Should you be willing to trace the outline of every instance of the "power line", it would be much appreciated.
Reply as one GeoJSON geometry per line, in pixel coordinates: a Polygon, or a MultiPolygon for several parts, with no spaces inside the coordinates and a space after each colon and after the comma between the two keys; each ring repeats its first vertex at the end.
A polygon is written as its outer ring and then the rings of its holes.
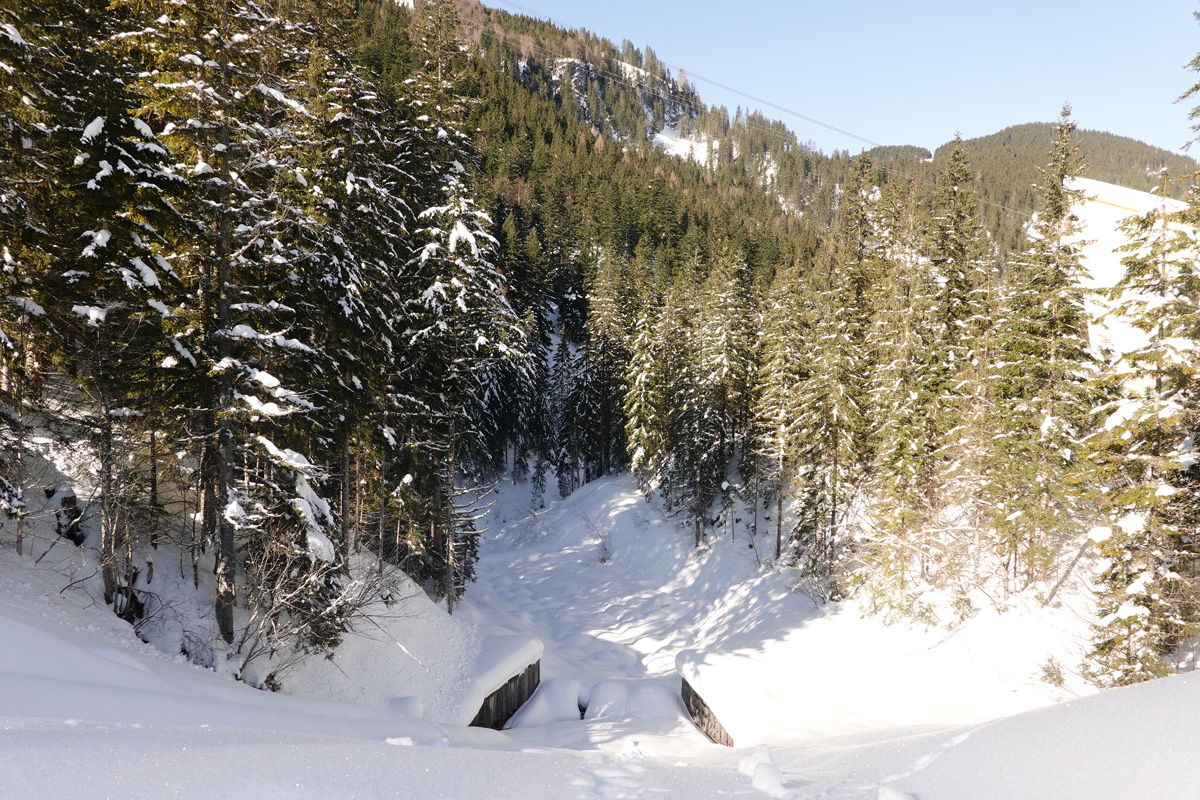
{"type": "MultiPolygon", "coordinates": [[[[884,145],[809,116],[750,94],[712,79],[702,76],[684,68],[659,59],[660,63],[677,71],[685,71],[689,76],[736,95],[811,123],[837,133],[859,141],[872,147],[880,147],[884,145]]],[[[509,0],[495,0],[504,4],[521,10],[536,18],[551,22],[560,27],[569,29],[571,27],[564,23],[547,16],[543,16],[534,11],[509,0]]]]}
{"type": "MultiPolygon", "coordinates": [[[[661,65],[680,71],[684,71],[690,76],[747,99],[859,141],[873,147],[886,147],[884,145],[853,133],[708,78],[702,76],[655,57],[661,65]]],[[[664,95],[647,85],[645,89],[626,78],[604,70],[597,65],[588,64],[588,67],[600,76],[666,101],[672,102],[686,109],[700,113],[709,113],[709,109],[694,104],[682,98],[664,95]]],[[[585,30],[537,12],[510,0],[488,0],[513,7],[529,15],[533,18],[551,23],[565,30],[585,30]]],[[[932,188],[937,188],[937,183],[881,165],[875,165],[878,170],[892,177],[907,180],[932,188]]],[[[1030,214],[981,198],[977,198],[978,204],[989,206],[1028,219],[1030,214]]],[[[540,51],[549,58],[561,59],[565,56],[540,45],[531,43],[528,48],[540,51]]],[[[754,123],[747,117],[743,120],[746,127],[774,135],[778,133],[769,127],[754,123]]],[[[481,35],[488,34],[495,38],[499,36],[495,31],[480,30],[481,35]]]]}

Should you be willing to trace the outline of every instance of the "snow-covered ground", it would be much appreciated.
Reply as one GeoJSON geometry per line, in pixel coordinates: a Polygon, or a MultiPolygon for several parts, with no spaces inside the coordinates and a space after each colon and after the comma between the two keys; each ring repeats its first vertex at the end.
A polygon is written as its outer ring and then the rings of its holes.
{"type": "Polygon", "coordinates": [[[676,127],[668,124],[665,128],[656,134],[653,139],[653,144],[663,149],[666,153],[685,160],[690,160],[702,165],[708,165],[710,157],[716,159],[716,154],[712,152],[709,141],[705,137],[693,138],[680,136],[676,127]]]}
{"type": "MultiPolygon", "coordinates": [[[[415,596],[327,665],[309,666],[284,683],[290,694],[260,692],[152,649],[76,587],[66,588],[62,573],[4,548],[0,558],[0,797],[94,796],[417,797],[726,797],[1162,797],[1200,778],[1200,765],[1179,755],[1200,739],[1200,681],[1187,676],[1073,701],[1032,674],[1042,652],[1067,654],[1062,643],[1079,634],[1069,604],[1048,613],[980,613],[952,634],[864,618],[853,605],[820,607],[788,588],[788,576],[760,566],[744,529],[723,533],[695,554],[689,533],[642,500],[627,476],[595,483],[529,517],[522,487],[507,488],[497,505],[498,527],[483,549],[479,580],[455,619],[415,596]],[[440,682],[416,685],[415,669],[451,670],[500,627],[544,642],[544,687],[506,733],[435,721],[440,682]],[[733,751],[711,744],[689,723],[679,699],[675,657],[708,663],[697,682],[739,741],[733,751]]],[[[473,665],[461,662],[451,681],[471,676],[473,665]]]]}
{"type": "Polygon", "coordinates": [[[1082,192],[1085,200],[1076,211],[1084,227],[1083,236],[1085,243],[1083,254],[1090,275],[1085,285],[1097,292],[1088,299],[1088,310],[1097,321],[1091,327],[1092,345],[1099,351],[1107,349],[1119,353],[1128,352],[1146,343],[1145,334],[1132,326],[1128,321],[1105,314],[1115,304],[1101,294],[1101,290],[1115,286],[1125,273],[1120,260],[1128,254],[1116,251],[1128,241],[1121,224],[1133,215],[1143,215],[1161,206],[1172,212],[1184,209],[1187,203],[1169,198],[1164,201],[1157,195],[1085,178],[1075,178],[1071,187],[1082,192]]]}
{"type": "MultiPolygon", "coordinates": [[[[1150,798],[1191,796],[1200,779],[1200,763],[1189,755],[1200,743],[1200,678],[1189,674],[1097,695],[1074,674],[1089,637],[1089,598],[1083,586],[1064,590],[1053,606],[972,597],[974,609],[954,630],[882,621],[854,604],[820,605],[794,590],[792,576],[769,565],[770,533],[751,540],[748,515],[695,551],[692,532],[642,497],[628,475],[595,482],[535,513],[526,486],[501,485],[474,584],[452,618],[409,584],[331,659],[311,661],[283,676],[281,694],[258,691],[145,644],[96,599],[89,552],[61,541],[38,563],[52,539],[44,518],[18,557],[10,522],[0,532],[0,797],[294,797],[519,798],[526,800],[599,797],[946,798],[1150,798]],[[543,685],[505,732],[463,727],[482,697],[541,651],[543,685]],[[736,740],[733,750],[712,744],[691,724],[679,698],[683,670],[736,740]],[[1061,686],[1044,680],[1052,664],[1063,670],[1061,686]]],[[[1088,185],[1101,200],[1082,209],[1092,240],[1107,236],[1099,209],[1131,207],[1123,193],[1088,185]]],[[[1120,257],[1088,252],[1098,283],[1120,257]]],[[[161,552],[155,581],[167,586],[179,566],[161,552]]]]}

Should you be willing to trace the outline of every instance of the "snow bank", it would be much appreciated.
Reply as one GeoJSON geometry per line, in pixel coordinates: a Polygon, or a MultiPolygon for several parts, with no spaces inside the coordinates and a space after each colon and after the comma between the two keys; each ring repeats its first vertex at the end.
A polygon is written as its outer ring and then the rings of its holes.
{"type": "Polygon", "coordinates": [[[432,602],[416,584],[400,575],[398,596],[388,604],[380,602],[367,609],[375,623],[359,625],[330,658],[309,659],[284,675],[283,688],[290,694],[356,705],[382,712],[423,718],[434,722],[466,726],[474,717],[486,697],[542,655],[542,642],[528,636],[487,634],[432,602]]]}
{"type": "Polygon", "coordinates": [[[895,782],[926,800],[966,798],[1087,798],[1091,800],[1120,800],[1193,796],[1200,781],[1200,762],[1191,756],[1200,740],[1200,675],[1186,674],[1153,681],[1000,720],[951,739],[936,757],[923,766],[915,764],[912,774],[895,782]]]}

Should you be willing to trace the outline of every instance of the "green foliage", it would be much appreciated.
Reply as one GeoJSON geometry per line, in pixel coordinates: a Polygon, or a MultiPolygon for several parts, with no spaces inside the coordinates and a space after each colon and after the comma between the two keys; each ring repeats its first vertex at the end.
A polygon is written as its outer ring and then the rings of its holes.
{"type": "MultiPolygon", "coordinates": [[[[1196,260],[1197,244],[1191,209],[1184,213],[1169,211],[1165,194],[1159,207],[1127,221],[1126,274],[1112,291],[1115,312],[1134,321],[1145,337],[1145,343],[1115,359],[1102,379],[1119,397],[1096,411],[1100,428],[1091,443],[1089,457],[1095,473],[1092,480],[1105,487],[1102,508],[1109,526],[1097,545],[1109,565],[1101,572],[1100,619],[1096,625],[1095,644],[1087,665],[1091,679],[1102,685],[1122,685],[1169,673],[1175,668],[1168,661],[1184,641],[1200,632],[1200,611],[1196,569],[1195,469],[1187,467],[1189,442],[1194,442],[1199,364],[1191,344],[1199,331],[1196,308],[1200,297],[1200,273],[1196,260]]],[[[1170,180],[1164,171],[1160,181],[1164,191],[1170,180]]]]}
{"type": "Polygon", "coordinates": [[[1097,369],[1087,344],[1087,318],[1084,308],[1078,222],[1071,208],[1078,196],[1068,185],[1083,163],[1074,144],[1068,106],[1064,108],[1040,189],[1043,212],[1038,217],[1029,251],[1010,265],[998,312],[996,356],[987,379],[1001,426],[989,443],[987,469],[989,476],[982,493],[988,506],[987,523],[1001,551],[1008,554],[1008,573],[1020,586],[1056,578],[1063,547],[1086,508],[1086,495],[1077,479],[1081,466],[1077,451],[1094,398],[1089,382],[1097,369]]]}
{"type": "MultiPolygon", "coordinates": [[[[1029,123],[1010,127],[991,135],[964,141],[960,144],[977,175],[985,227],[991,235],[1004,261],[1010,253],[1020,251],[1027,215],[1040,209],[1041,165],[1047,140],[1054,135],[1054,123],[1029,123]]],[[[1088,159],[1088,177],[1145,191],[1155,188],[1159,172],[1165,168],[1175,175],[1190,174],[1199,168],[1194,159],[1154,147],[1130,138],[1103,132],[1081,130],[1073,132],[1073,139],[1088,159]]],[[[940,166],[951,157],[955,144],[949,143],[935,150],[934,164],[940,166]]],[[[1172,188],[1172,196],[1181,196],[1185,188],[1172,188]]]]}

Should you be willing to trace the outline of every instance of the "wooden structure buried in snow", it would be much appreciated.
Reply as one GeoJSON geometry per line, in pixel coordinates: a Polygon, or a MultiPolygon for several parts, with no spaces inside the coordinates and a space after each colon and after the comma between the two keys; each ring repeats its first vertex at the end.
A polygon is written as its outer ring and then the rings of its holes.
{"type": "Polygon", "coordinates": [[[721,724],[712,710],[691,685],[686,678],[682,678],[682,687],[681,694],[685,705],[693,721],[714,743],[730,747],[734,746],[733,739],[721,724]]]}
{"type": "Polygon", "coordinates": [[[532,695],[540,683],[540,659],[525,667],[522,672],[508,680],[505,684],[485,698],[478,712],[469,725],[477,727],[486,727],[500,730],[515,713],[532,695]]]}

